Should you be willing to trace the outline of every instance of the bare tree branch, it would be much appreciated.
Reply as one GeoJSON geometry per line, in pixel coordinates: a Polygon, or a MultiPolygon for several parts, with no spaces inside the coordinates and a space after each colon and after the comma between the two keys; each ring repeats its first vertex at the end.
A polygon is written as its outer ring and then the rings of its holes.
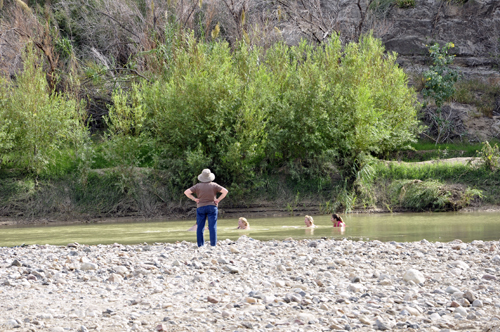
{"type": "Polygon", "coordinates": [[[246,15],[248,7],[248,0],[222,0],[226,7],[233,21],[234,27],[236,31],[236,37],[233,41],[242,39],[245,24],[242,20],[242,15],[246,15]]]}
{"type": "Polygon", "coordinates": [[[195,0],[191,10],[188,15],[184,21],[183,27],[184,25],[185,27],[189,19],[195,10],[198,5],[198,4],[195,0]]]}
{"type": "Polygon", "coordinates": [[[322,43],[333,31],[339,32],[339,17],[338,17],[340,10],[338,4],[334,2],[330,3],[333,7],[329,11],[322,5],[321,0],[313,0],[307,1],[301,0],[297,1],[289,0],[275,0],[278,7],[284,11],[286,16],[285,25],[297,29],[304,35],[318,43],[322,43]]]}
{"type": "Polygon", "coordinates": [[[321,0],[272,0],[277,10],[281,10],[285,13],[285,17],[280,24],[283,28],[289,29],[292,36],[296,30],[308,38],[318,43],[322,43],[334,32],[338,33],[345,42],[350,41],[358,41],[361,35],[366,29],[367,24],[374,22],[369,22],[369,9],[374,0],[365,0],[347,1],[333,0],[329,1],[321,0]]]}
{"type": "MultiPolygon", "coordinates": [[[[102,11],[93,8],[96,12],[109,18],[119,25],[122,29],[130,33],[137,38],[140,39],[140,37],[135,33],[131,30],[126,27],[120,22],[112,16],[102,11]]],[[[90,5],[89,7],[91,7],[90,5]]]]}
{"type": "Polygon", "coordinates": [[[368,0],[366,3],[364,9],[361,3],[362,0],[357,0],[356,4],[358,8],[361,17],[358,25],[356,34],[356,38],[358,41],[363,31],[363,26],[365,23],[367,17],[367,13],[370,7],[374,0],[368,0]]]}
{"type": "Polygon", "coordinates": [[[142,78],[148,82],[150,82],[150,80],[146,77],[144,76],[136,70],[135,69],[125,68],[113,68],[109,70],[116,71],[128,71],[142,78]]]}

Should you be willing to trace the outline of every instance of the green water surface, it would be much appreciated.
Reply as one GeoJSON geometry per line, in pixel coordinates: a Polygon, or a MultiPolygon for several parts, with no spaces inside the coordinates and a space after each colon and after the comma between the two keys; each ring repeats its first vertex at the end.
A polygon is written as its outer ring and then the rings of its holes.
{"type": "MultiPolygon", "coordinates": [[[[348,238],[355,239],[406,242],[423,240],[446,242],[457,239],[467,242],[474,240],[482,240],[487,241],[500,239],[500,212],[482,212],[480,213],[440,213],[398,214],[354,214],[343,216],[347,226],[343,232],[337,228],[333,228],[328,215],[313,216],[317,228],[306,230],[303,217],[266,218],[249,219],[251,230],[237,230],[237,219],[219,219],[218,224],[218,240],[230,239],[235,240],[244,235],[261,240],[280,240],[290,237],[295,239],[312,238],[348,238]]],[[[115,243],[128,244],[183,241],[196,242],[196,233],[187,231],[195,222],[194,220],[186,221],[158,221],[143,222],[115,222],[91,224],[54,225],[21,227],[5,226],[0,228],[0,246],[15,246],[25,244],[42,244],[65,245],[72,242],[83,244],[108,244],[115,243]]],[[[204,234],[208,242],[208,229],[204,234]]]]}

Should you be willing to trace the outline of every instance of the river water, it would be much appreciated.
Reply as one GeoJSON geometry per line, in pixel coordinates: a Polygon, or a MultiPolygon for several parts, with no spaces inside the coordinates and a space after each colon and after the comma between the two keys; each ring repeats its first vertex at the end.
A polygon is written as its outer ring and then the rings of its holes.
{"type": "MultiPolygon", "coordinates": [[[[500,212],[482,212],[478,213],[418,213],[390,214],[352,214],[343,216],[347,226],[343,232],[337,228],[332,228],[329,215],[313,216],[317,228],[306,230],[303,217],[266,218],[249,219],[251,230],[237,230],[237,219],[222,219],[218,221],[218,239],[223,240],[228,238],[234,240],[244,235],[261,240],[280,240],[290,237],[295,239],[310,238],[349,238],[355,240],[372,240],[406,242],[423,240],[445,242],[460,239],[465,242],[476,240],[492,241],[500,239],[500,212]]],[[[196,233],[187,231],[196,221],[164,221],[158,220],[145,222],[114,222],[90,224],[55,225],[19,227],[8,226],[0,227],[0,246],[16,246],[24,244],[42,244],[65,245],[72,242],[83,244],[109,244],[114,243],[129,244],[184,241],[196,242],[196,233]]],[[[204,235],[208,242],[208,229],[204,235]]]]}

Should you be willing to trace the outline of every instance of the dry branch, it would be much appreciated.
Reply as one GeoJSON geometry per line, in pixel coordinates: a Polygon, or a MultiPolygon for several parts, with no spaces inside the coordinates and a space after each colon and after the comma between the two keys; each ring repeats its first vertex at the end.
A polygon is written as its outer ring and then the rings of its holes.
{"type": "Polygon", "coordinates": [[[358,0],[350,2],[346,2],[338,0],[331,1],[313,0],[274,0],[275,11],[283,12],[281,26],[285,29],[289,30],[292,35],[298,33],[317,43],[322,43],[334,32],[340,35],[343,42],[358,41],[362,33],[366,31],[374,21],[370,21],[369,8],[374,0],[358,0]]]}

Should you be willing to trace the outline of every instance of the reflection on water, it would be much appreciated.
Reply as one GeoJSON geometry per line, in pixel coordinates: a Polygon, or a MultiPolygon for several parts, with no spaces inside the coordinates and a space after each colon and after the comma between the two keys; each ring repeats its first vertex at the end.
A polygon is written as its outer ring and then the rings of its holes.
{"type": "MultiPolygon", "coordinates": [[[[500,240],[500,212],[484,213],[431,213],[409,214],[372,214],[344,215],[347,228],[334,228],[328,215],[314,216],[316,228],[304,228],[304,216],[296,217],[250,219],[251,230],[237,230],[237,219],[223,219],[218,222],[218,240],[230,239],[235,240],[243,235],[262,240],[293,238],[350,238],[355,239],[406,242],[424,240],[445,242],[457,239],[467,242],[474,240],[500,240]]],[[[196,233],[187,231],[193,224],[194,220],[187,221],[164,221],[88,224],[28,227],[0,227],[0,246],[14,246],[23,244],[52,244],[65,245],[71,242],[77,242],[83,244],[102,244],[119,243],[126,244],[185,241],[196,242],[196,233]]],[[[208,239],[208,231],[204,234],[208,239]]]]}
{"type": "Polygon", "coordinates": [[[305,230],[305,234],[308,235],[314,235],[314,228],[306,228],[305,230]]]}
{"type": "Polygon", "coordinates": [[[345,228],[347,227],[332,227],[332,235],[334,235],[335,236],[340,234],[341,235],[345,233],[345,228]]]}

